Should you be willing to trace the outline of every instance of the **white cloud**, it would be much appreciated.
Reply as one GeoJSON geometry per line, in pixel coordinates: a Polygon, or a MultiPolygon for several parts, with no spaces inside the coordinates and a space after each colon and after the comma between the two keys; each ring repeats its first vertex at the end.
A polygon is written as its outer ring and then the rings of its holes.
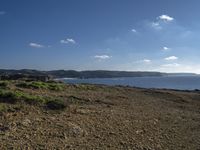
{"type": "Polygon", "coordinates": [[[76,44],[76,41],[74,39],[68,38],[67,39],[61,40],[60,43],[65,44],[70,44],[68,43],[75,44],[76,44]]]}
{"type": "Polygon", "coordinates": [[[151,22],[150,21],[150,26],[155,29],[158,30],[162,30],[165,25],[166,24],[173,21],[174,19],[174,18],[167,15],[160,15],[162,16],[157,17],[155,21],[151,22]]]}
{"type": "Polygon", "coordinates": [[[170,48],[165,46],[165,47],[162,48],[163,51],[169,51],[170,49],[170,48]]]}
{"type": "Polygon", "coordinates": [[[160,66],[162,67],[179,67],[181,65],[177,63],[170,63],[172,64],[166,64],[160,66]]]}
{"type": "Polygon", "coordinates": [[[170,22],[174,20],[174,18],[167,15],[162,15],[157,18],[160,20],[162,20],[166,22],[170,22]]]}
{"type": "Polygon", "coordinates": [[[151,63],[151,60],[147,59],[144,59],[143,62],[146,63],[151,63]]]}
{"type": "Polygon", "coordinates": [[[93,57],[99,60],[104,60],[109,59],[113,56],[103,55],[96,55],[93,57]]]}
{"type": "Polygon", "coordinates": [[[164,59],[168,61],[173,60],[177,60],[179,58],[175,56],[171,56],[164,59]]]}
{"type": "Polygon", "coordinates": [[[43,45],[36,43],[29,43],[29,46],[36,48],[44,48],[44,45],[43,45]]]}
{"type": "Polygon", "coordinates": [[[0,15],[5,15],[7,13],[4,11],[0,11],[0,15]]]}
{"type": "Polygon", "coordinates": [[[137,30],[135,29],[130,30],[135,33],[137,33],[137,30]]]}

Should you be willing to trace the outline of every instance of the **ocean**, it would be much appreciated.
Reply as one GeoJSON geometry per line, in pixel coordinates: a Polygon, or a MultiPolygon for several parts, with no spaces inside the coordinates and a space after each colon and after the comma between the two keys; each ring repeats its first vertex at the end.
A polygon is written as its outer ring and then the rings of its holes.
{"type": "Polygon", "coordinates": [[[95,84],[114,85],[128,86],[146,88],[155,88],[168,89],[187,90],[192,90],[199,89],[200,91],[200,76],[167,76],[163,77],[132,77],[112,78],[97,78],[83,79],[71,78],[67,78],[59,79],[67,83],[74,84],[84,83],[95,84]]]}

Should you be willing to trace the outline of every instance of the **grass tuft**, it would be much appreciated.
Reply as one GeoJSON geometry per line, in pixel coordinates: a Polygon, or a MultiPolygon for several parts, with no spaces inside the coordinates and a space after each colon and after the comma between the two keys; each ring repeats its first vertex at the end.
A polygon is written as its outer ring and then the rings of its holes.
{"type": "Polygon", "coordinates": [[[18,83],[16,86],[23,88],[38,89],[44,89],[56,91],[60,91],[64,90],[64,85],[60,83],[51,83],[36,81],[32,81],[34,82],[26,82],[18,83]]]}
{"type": "Polygon", "coordinates": [[[6,105],[2,104],[0,104],[0,113],[6,112],[8,108],[7,109],[6,105]]]}

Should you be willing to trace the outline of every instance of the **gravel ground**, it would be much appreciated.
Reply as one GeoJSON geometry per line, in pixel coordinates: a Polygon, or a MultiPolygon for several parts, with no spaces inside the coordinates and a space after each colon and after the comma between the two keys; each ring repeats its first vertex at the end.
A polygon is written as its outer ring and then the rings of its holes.
{"type": "Polygon", "coordinates": [[[147,150],[200,150],[200,93],[196,92],[190,92],[167,90],[143,89],[124,87],[112,87],[100,85],[68,85],[64,91],[59,92],[43,90],[36,90],[22,89],[22,90],[43,95],[48,95],[60,97],[66,100],[69,104],[65,110],[57,111],[47,110],[38,106],[23,104],[24,103],[10,104],[3,104],[9,107],[8,111],[0,114],[0,149],[45,149],[49,150],[54,149],[120,149],[147,150]]]}

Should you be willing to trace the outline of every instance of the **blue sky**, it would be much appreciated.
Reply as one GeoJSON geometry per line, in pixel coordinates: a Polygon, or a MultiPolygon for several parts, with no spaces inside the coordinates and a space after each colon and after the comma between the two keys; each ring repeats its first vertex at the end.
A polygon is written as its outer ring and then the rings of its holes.
{"type": "Polygon", "coordinates": [[[93,70],[108,70],[151,71],[174,72],[191,72],[200,73],[200,19],[200,1],[198,0],[136,0],[15,0],[0,0],[0,68],[9,69],[21,69],[25,68],[29,69],[50,70],[58,69],[93,70]]]}

